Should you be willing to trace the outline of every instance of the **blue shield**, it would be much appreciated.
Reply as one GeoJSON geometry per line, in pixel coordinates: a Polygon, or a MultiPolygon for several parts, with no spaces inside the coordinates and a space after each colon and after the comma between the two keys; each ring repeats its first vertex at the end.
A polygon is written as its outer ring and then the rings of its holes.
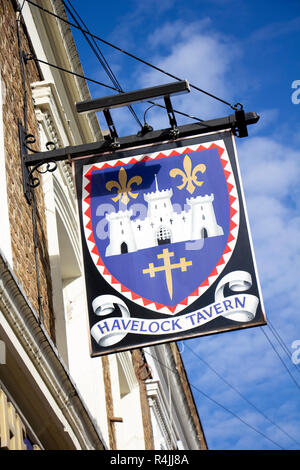
{"type": "Polygon", "coordinates": [[[129,299],[148,309],[171,315],[179,312],[203,294],[224,268],[230,257],[236,241],[239,223],[238,197],[230,161],[222,140],[205,144],[125,158],[121,160],[84,166],[83,175],[83,206],[85,235],[91,255],[100,273],[112,287],[129,299]]]}

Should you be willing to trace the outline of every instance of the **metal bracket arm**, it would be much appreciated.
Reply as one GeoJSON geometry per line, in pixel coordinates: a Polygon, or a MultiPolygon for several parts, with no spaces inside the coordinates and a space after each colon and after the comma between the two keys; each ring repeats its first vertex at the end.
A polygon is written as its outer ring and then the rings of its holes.
{"type": "Polygon", "coordinates": [[[179,129],[178,131],[177,123],[174,111],[172,105],[171,101],[170,96],[164,96],[164,100],[169,119],[170,125],[171,125],[171,129],[170,133],[171,137],[175,139],[179,134],[179,129]]]}
{"type": "Polygon", "coordinates": [[[120,145],[118,141],[118,135],[114,124],[112,118],[111,114],[109,110],[110,109],[104,109],[103,112],[105,119],[109,129],[110,134],[111,142],[110,144],[113,149],[116,149],[120,147],[120,145]]]}
{"type": "Polygon", "coordinates": [[[235,110],[236,127],[235,131],[235,135],[240,138],[249,136],[248,135],[248,133],[246,119],[245,113],[243,109],[242,105],[240,105],[240,108],[235,110]]]}
{"type": "MultiPolygon", "coordinates": [[[[42,164],[67,160],[72,161],[81,158],[85,158],[97,156],[98,160],[108,161],[116,158],[116,152],[111,149],[111,141],[104,140],[92,143],[66,147],[44,152],[35,152],[29,155],[26,148],[24,148],[24,137],[20,137],[22,160],[22,166],[26,175],[29,167],[42,164]]],[[[187,138],[207,133],[227,130],[231,130],[234,134],[242,130],[237,121],[236,113],[225,117],[177,127],[181,138],[187,138]]],[[[119,148],[116,150],[125,150],[135,147],[144,147],[170,140],[170,128],[166,129],[147,132],[146,134],[126,136],[118,138],[119,148]]],[[[254,112],[245,113],[245,126],[257,123],[259,119],[259,115],[254,112]]],[[[239,133],[238,137],[244,137],[243,133],[239,133]]]]}

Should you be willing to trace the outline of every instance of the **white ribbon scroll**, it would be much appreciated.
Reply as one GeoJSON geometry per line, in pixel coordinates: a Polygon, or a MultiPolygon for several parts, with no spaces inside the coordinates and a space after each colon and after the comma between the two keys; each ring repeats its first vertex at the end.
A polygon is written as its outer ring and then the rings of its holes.
{"type": "MultiPolygon", "coordinates": [[[[122,318],[129,318],[130,314],[128,309],[125,303],[119,298],[115,296],[111,295],[102,295],[94,299],[92,303],[92,307],[94,311],[97,316],[106,316],[112,313],[115,309],[114,304],[118,305],[120,309],[122,314],[122,318]]],[[[123,339],[127,334],[127,332],[123,332],[119,330],[113,332],[108,335],[102,335],[100,330],[97,324],[92,327],[91,332],[92,335],[98,344],[104,347],[110,346],[117,343],[123,339]]]]}
{"type": "MultiPolygon", "coordinates": [[[[215,294],[215,298],[216,302],[227,300],[224,296],[224,289],[227,283],[229,285],[229,289],[235,292],[242,292],[246,291],[250,289],[252,285],[252,280],[251,276],[248,272],[244,271],[234,271],[224,276],[219,283],[216,288],[215,294]]],[[[228,312],[222,315],[223,316],[231,320],[241,322],[247,322],[252,320],[255,316],[259,300],[256,296],[247,294],[247,308],[236,309],[232,311],[229,310],[228,312]]]]}
{"type": "Polygon", "coordinates": [[[255,295],[243,293],[252,287],[252,279],[250,273],[243,271],[234,271],[224,276],[217,285],[215,293],[215,301],[209,305],[192,312],[178,316],[172,316],[156,319],[151,318],[143,319],[130,317],[130,313],[127,306],[120,298],[110,295],[99,296],[93,300],[92,306],[94,311],[97,316],[106,317],[114,312],[116,303],[122,312],[122,317],[109,317],[99,321],[91,328],[91,334],[98,344],[103,347],[107,347],[117,343],[123,339],[129,333],[157,336],[158,335],[176,334],[200,327],[218,317],[222,316],[230,320],[243,323],[254,320],[259,300],[255,295]],[[224,298],[224,289],[227,284],[229,288],[234,294],[224,298]]]}

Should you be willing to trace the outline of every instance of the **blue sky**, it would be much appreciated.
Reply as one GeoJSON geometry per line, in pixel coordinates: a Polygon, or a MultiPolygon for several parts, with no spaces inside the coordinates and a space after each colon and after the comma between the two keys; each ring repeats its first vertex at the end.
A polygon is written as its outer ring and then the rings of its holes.
{"type": "MultiPolygon", "coordinates": [[[[300,78],[300,4],[298,0],[266,0],[262,1],[220,0],[165,0],[97,2],[93,0],[71,0],[73,4],[93,33],[146,60],[232,103],[241,102],[246,112],[255,110],[260,116],[259,123],[248,128],[249,137],[236,140],[253,241],[267,317],[270,322],[268,326],[204,337],[179,343],[207,440],[209,449],[300,449],[300,364],[294,364],[282,346],[296,359],[300,358],[293,346],[300,341],[300,313],[298,297],[299,288],[300,256],[299,178],[300,170],[300,103],[296,105],[297,90],[292,88],[292,83],[300,78]]],[[[167,77],[100,43],[98,44],[124,90],[127,91],[172,81],[167,77]]],[[[233,113],[229,107],[197,92],[192,92],[172,100],[175,108],[203,119],[221,117],[233,113]]],[[[83,38],[76,33],[75,37],[85,74],[94,79],[111,84],[83,38]]],[[[139,129],[131,115],[125,110],[114,110],[113,115],[119,135],[135,134],[139,129]]],[[[156,129],[168,127],[168,121],[164,112],[153,108],[147,114],[147,121],[156,129]]],[[[91,84],[90,88],[93,98],[112,94],[109,90],[91,84]]],[[[146,105],[135,108],[142,122],[146,105]]],[[[193,121],[178,117],[179,124],[193,121]]]]}

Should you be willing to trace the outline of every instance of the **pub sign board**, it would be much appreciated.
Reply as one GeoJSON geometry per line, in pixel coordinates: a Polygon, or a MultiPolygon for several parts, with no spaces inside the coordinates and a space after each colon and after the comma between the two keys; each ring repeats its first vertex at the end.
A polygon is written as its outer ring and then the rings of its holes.
{"type": "Polygon", "coordinates": [[[106,159],[94,157],[75,161],[75,172],[83,251],[91,357],[142,347],[265,324],[266,320],[255,263],[239,171],[234,138],[230,130],[181,140],[172,141],[141,148],[115,152],[106,159]]]}

